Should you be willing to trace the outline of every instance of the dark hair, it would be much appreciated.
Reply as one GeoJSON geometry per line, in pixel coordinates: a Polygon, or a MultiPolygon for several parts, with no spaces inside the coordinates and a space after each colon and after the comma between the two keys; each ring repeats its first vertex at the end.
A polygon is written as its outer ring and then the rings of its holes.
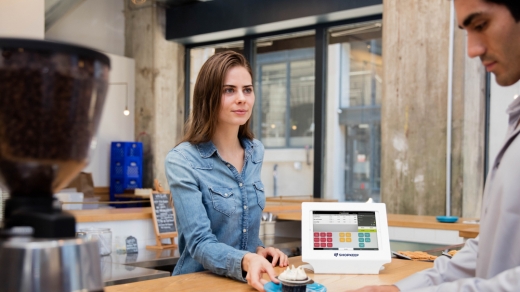
{"type": "Polygon", "coordinates": [[[483,1],[488,2],[506,6],[511,13],[515,20],[518,22],[520,21],[520,1],[518,0],[485,0],[483,1]]]}
{"type": "MultiPolygon", "coordinates": [[[[226,74],[230,68],[238,66],[243,67],[247,70],[253,80],[251,68],[244,56],[238,53],[231,51],[226,51],[212,56],[205,62],[200,71],[195,84],[193,96],[193,107],[186,125],[186,133],[181,141],[187,141],[193,144],[197,144],[209,141],[215,132],[219,114],[223,87],[226,74]]],[[[244,138],[253,139],[254,136],[249,126],[251,118],[244,124],[239,127],[238,138],[244,138]]]]}

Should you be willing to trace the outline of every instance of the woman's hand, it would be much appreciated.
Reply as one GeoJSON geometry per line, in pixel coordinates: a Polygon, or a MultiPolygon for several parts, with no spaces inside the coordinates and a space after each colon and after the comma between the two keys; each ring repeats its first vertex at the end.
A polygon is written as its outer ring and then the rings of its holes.
{"type": "Polygon", "coordinates": [[[271,263],[274,268],[278,263],[279,268],[280,267],[287,267],[288,265],[288,256],[278,249],[273,247],[264,248],[260,246],[258,247],[257,248],[256,253],[267,259],[272,258],[271,263]]]}
{"type": "Polygon", "coordinates": [[[247,272],[246,280],[248,284],[259,291],[265,291],[263,287],[268,281],[262,278],[263,274],[267,273],[272,281],[277,284],[280,282],[274,277],[276,276],[273,268],[266,258],[258,254],[252,253],[247,253],[242,260],[242,269],[247,272]]]}

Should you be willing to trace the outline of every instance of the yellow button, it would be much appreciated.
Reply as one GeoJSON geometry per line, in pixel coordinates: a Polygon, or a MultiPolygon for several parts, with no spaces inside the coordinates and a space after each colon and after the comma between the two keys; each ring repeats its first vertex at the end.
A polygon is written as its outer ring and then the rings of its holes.
{"type": "Polygon", "coordinates": [[[349,232],[347,232],[346,235],[346,237],[351,237],[351,233],[349,232]]]}
{"type": "Polygon", "coordinates": [[[346,242],[352,242],[352,239],[350,238],[346,238],[346,242]]]}
{"type": "Polygon", "coordinates": [[[339,238],[340,242],[345,242],[345,238],[339,238]]]}
{"type": "Polygon", "coordinates": [[[345,233],[344,232],[340,232],[339,235],[341,237],[345,237],[345,233]]]}

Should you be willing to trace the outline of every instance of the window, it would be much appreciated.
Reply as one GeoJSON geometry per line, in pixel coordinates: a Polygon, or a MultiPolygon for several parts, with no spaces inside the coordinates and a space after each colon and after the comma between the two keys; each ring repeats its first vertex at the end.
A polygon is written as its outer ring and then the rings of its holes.
{"type": "Polygon", "coordinates": [[[266,149],[263,163],[262,178],[268,196],[312,196],[313,166],[311,151],[313,143],[314,125],[314,85],[315,75],[314,30],[290,34],[273,36],[257,39],[256,43],[255,88],[256,98],[254,127],[255,135],[264,145],[266,149]]]}
{"type": "Polygon", "coordinates": [[[380,201],[380,179],[382,68],[382,49],[381,14],[364,18],[363,22],[350,20],[328,24],[328,43],[324,43],[318,35],[323,36],[324,26],[312,26],[301,30],[293,29],[277,34],[251,35],[243,39],[235,39],[205,46],[187,46],[191,56],[188,65],[190,91],[186,97],[190,102],[196,78],[201,66],[211,55],[224,50],[232,50],[245,54],[253,66],[256,101],[253,116],[252,127],[256,138],[262,142],[266,149],[263,163],[262,178],[267,196],[312,196],[343,201],[380,201]],[[316,129],[324,122],[326,130],[321,134],[325,148],[315,143],[315,119],[319,118],[316,129]],[[327,47],[328,63],[324,66],[322,57],[316,57],[322,50],[320,43],[327,47]],[[316,90],[327,86],[327,96],[316,96],[316,90]],[[323,84],[323,76],[317,76],[326,66],[327,84],[323,84]],[[326,97],[325,113],[316,112],[315,107],[321,107],[326,97]]]}
{"type": "Polygon", "coordinates": [[[376,202],[380,201],[381,168],[380,164],[381,142],[381,107],[382,85],[382,44],[381,21],[370,22],[331,28],[329,31],[327,115],[325,178],[325,193],[331,197],[347,201],[366,201],[371,198],[376,202]]]}

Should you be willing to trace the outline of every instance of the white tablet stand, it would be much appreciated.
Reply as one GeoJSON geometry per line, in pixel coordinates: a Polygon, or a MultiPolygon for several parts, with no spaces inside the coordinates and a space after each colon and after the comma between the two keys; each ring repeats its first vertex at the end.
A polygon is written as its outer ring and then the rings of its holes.
{"type": "Polygon", "coordinates": [[[340,274],[378,274],[384,264],[390,262],[391,258],[386,211],[386,205],[382,203],[302,203],[302,261],[310,264],[315,273],[340,274]]]}

